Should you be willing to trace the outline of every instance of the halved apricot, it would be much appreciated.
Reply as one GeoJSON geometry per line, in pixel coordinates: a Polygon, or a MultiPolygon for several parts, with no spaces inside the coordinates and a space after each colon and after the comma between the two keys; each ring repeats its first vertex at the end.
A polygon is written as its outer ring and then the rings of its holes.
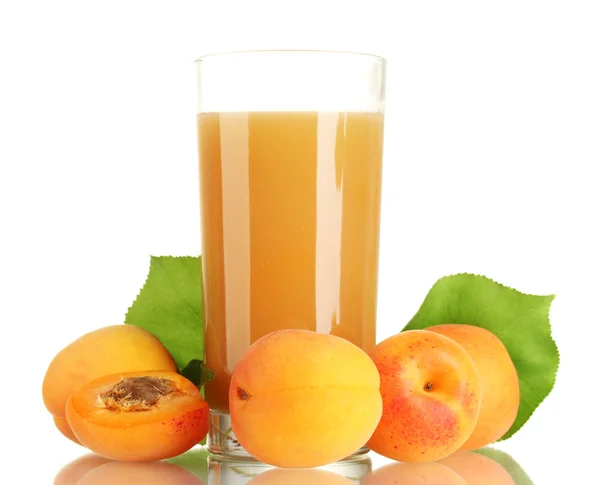
{"type": "Polygon", "coordinates": [[[144,372],[130,372],[105,376],[85,384],[72,394],[66,404],[66,417],[73,431],[80,442],[95,453],[114,460],[127,461],[147,461],[164,459],[178,455],[190,449],[206,436],[208,429],[208,406],[195,386],[180,374],[167,371],[148,371],[144,372]]]}

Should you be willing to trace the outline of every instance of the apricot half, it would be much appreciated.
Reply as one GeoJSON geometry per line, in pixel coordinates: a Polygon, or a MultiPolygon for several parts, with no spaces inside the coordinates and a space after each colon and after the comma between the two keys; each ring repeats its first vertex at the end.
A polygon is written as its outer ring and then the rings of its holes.
{"type": "Polygon", "coordinates": [[[454,340],[466,350],[475,362],[480,378],[482,393],[481,410],[474,431],[460,449],[465,450],[472,450],[485,446],[498,440],[505,434],[515,421],[520,403],[520,391],[518,374],[505,346],[498,337],[486,329],[470,325],[451,324],[428,327],[427,330],[441,334],[454,340]]]}
{"type": "Polygon", "coordinates": [[[131,325],[113,325],[87,333],[67,346],[56,355],[48,367],[42,386],[43,399],[47,408],[54,417],[65,418],[65,405],[72,392],[82,385],[94,379],[110,374],[121,372],[155,370],[177,371],[176,365],[172,357],[156,337],[141,328],[131,325]]]}
{"type": "Polygon", "coordinates": [[[266,335],[251,345],[234,370],[229,391],[229,403],[233,430],[240,443],[249,453],[262,462],[284,468],[305,468],[323,465],[345,458],[364,445],[377,425],[382,409],[377,369],[367,354],[350,342],[339,337],[305,330],[281,330],[266,335]]]}
{"type": "Polygon", "coordinates": [[[115,460],[128,461],[147,461],[164,459],[178,455],[190,449],[207,435],[208,427],[208,406],[195,386],[181,375],[171,372],[153,371],[149,372],[132,372],[105,376],[84,385],[72,394],[67,403],[66,409],[67,419],[78,440],[85,446],[99,455],[115,460]]]}
{"type": "Polygon", "coordinates": [[[451,339],[433,332],[415,330],[399,333],[379,343],[370,354],[378,369],[381,379],[381,393],[383,401],[383,415],[373,435],[367,444],[374,451],[389,458],[404,462],[425,461],[434,461],[449,455],[459,449],[473,431],[480,409],[481,391],[478,374],[473,360],[463,348],[451,339]]]}

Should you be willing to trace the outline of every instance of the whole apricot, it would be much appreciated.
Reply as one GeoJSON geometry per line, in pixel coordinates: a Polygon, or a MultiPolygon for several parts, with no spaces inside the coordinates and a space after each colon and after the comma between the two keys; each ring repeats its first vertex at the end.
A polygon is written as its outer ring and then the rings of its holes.
{"type": "Polygon", "coordinates": [[[361,480],[360,485],[472,485],[467,482],[451,469],[438,463],[399,463],[387,465],[376,470],[370,473],[361,480]]]}
{"type": "Polygon", "coordinates": [[[156,462],[142,463],[120,462],[114,461],[95,468],[86,474],[78,483],[78,485],[110,485],[114,484],[149,485],[204,485],[203,481],[182,467],[170,463],[158,461],[156,462]]]}
{"type": "Polygon", "coordinates": [[[92,453],[88,453],[72,461],[63,467],[56,475],[53,484],[56,485],[77,485],[83,476],[93,469],[110,461],[111,460],[92,453]]]}
{"type": "Polygon", "coordinates": [[[280,330],[264,336],[251,345],[234,369],[229,392],[229,402],[233,432],[240,443],[252,456],[265,463],[284,468],[302,468],[319,466],[343,459],[364,445],[377,425],[381,415],[382,407],[377,369],[367,354],[350,342],[339,337],[305,330],[280,330]]]}
{"type": "Polygon", "coordinates": [[[510,474],[499,464],[492,459],[474,452],[459,451],[439,461],[439,463],[453,470],[458,474],[470,485],[516,485],[510,474]]]}
{"type": "Polygon", "coordinates": [[[77,389],[68,400],[66,408],[67,419],[74,433],[82,444],[99,455],[115,460],[126,461],[148,461],[168,458],[181,454],[200,442],[208,432],[208,407],[196,386],[179,374],[166,371],[149,371],[145,372],[132,372],[108,375],[90,382],[77,389]]]}
{"type": "MultiPolygon", "coordinates": [[[[55,418],[65,418],[65,406],[68,398],[78,387],[92,380],[105,375],[121,372],[153,370],[177,371],[176,365],[172,357],[156,337],[141,328],[131,325],[113,325],[87,333],[67,346],[56,355],[48,367],[42,386],[43,401],[50,412],[55,418]]],[[[63,421],[58,421],[57,426],[62,433],[69,437],[63,421]]]]}
{"type": "Polygon", "coordinates": [[[399,461],[409,462],[438,460],[458,450],[473,431],[480,410],[481,390],[477,370],[471,357],[462,347],[452,340],[439,334],[422,330],[412,330],[395,335],[378,344],[370,354],[378,369],[381,379],[381,392],[383,403],[383,416],[367,445],[377,453],[399,461]]]}
{"type": "Polygon", "coordinates": [[[451,324],[428,327],[427,330],[438,333],[450,338],[459,344],[467,351],[474,361],[480,377],[482,392],[481,410],[474,431],[460,449],[465,450],[471,450],[480,448],[496,441],[504,435],[513,424],[517,415],[520,402],[519,378],[512,360],[505,346],[498,337],[486,329],[470,325],[451,324]]]}

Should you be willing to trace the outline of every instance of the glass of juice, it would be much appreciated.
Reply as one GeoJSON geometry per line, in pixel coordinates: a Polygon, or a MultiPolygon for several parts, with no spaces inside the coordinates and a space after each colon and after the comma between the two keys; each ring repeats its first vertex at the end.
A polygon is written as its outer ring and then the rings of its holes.
{"type": "Polygon", "coordinates": [[[232,433],[228,411],[228,391],[234,366],[253,342],[272,331],[294,328],[333,334],[348,340],[369,353],[375,343],[385,81],[385,60],[377,56],[357,53],[322,51],[254,51],[208,55],[197,60],[198,88],[197,128],[200,175],[202,248],[206,364],[216,375],[204,388],[211,414],[208,446],[211,452],[237,458],[248,456],[232,433]]]}

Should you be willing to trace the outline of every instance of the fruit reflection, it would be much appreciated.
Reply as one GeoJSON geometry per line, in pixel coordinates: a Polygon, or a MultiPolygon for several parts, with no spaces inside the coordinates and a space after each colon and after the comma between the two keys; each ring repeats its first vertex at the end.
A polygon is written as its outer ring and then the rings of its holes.
{"type": "Polygon", "coordinates": [[[147,485],[204,485],[203,481],[185,469],[179,466],[170,463],[158,461],[154,462],[120,462],[114,461],[97,467],[91,470],[80,479],[77,485],[114,485],[118,484],[147,485]]]}
{"type": "Polygon", "coordinates": [[[451,469],[461,476],[469,485],[516,485],[510,474],[499,464],[490,458],[474,452],[457,452],[438,462],[451,469]]]}
{"type": "Polygon", "coordinates": [[[89,453],[78,458],[66,465],[59,471],[54,480],[54,485],[76,485],[83,476],[93,469],[99,466],[110,462],[110,460],[95,454],[89,453]]]}
{"type": "Polygon", "coordinates": [[[286,469],[274,468],[258,475],[251,480],[248,485],[342,485],[353,485],[354,482],[335,473],[323,470],[313,469],[286,469]]]}
{"type": "Polygon", "coordinates": [[[467,485],[469,484],[454,471],[445,466],[435,462],[427,462],[425,463],[396,463],[379,468],[368,475],[359,483],[362,485],[467,485]]]}
{"type": "Polygon", "coordinates": [[[361,481],[361,485],[468,485],[520,485],[528,483],[532,483],[526,473],[510,455],[497,449],[487,447],[475,452],[459,451],[437,462],[419,463],[398,463],[382,467],[369,474],[361,481]]]}

